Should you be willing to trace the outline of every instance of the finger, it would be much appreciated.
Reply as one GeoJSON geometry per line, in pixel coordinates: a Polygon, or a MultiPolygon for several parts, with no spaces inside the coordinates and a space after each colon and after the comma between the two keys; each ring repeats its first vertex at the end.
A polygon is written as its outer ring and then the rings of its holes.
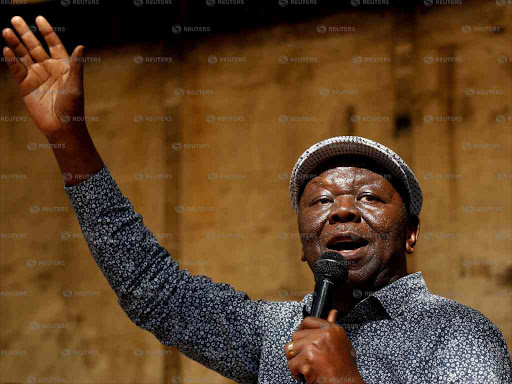
{"type": "Polygon", "coordinates": [[[305,346],[307,342],[307,341],[303,340],[293,341],[293,346],[292,351],[289,350],[289,346],[291,342],[284,345],[283,349],[287,360],[290,360],[298,356],[305,346]]]}
{"type": "Polygon", "coordinates": [[[9,47],[4,47],[3,54],[6,60],[9,70],[15,78],[18,84],[22,82],[26,77],[28,72],[25,66],[20,62],[18,60],[13,51],[9,47]]]}
{"type": "Polygon", "coordinates": [[[317,329],[302,329],[304,330],[300,330],[293,333],[291,339],[292,341],[296,341],[313,335],[317,332],[320,331],[321,333],[321,330],[317,329]]]}
{"type": "Polygon", "coordinates": [[[9,28],[5,28],[2,33],[4,38],[15,55],[19,58],[21,63],[27,68],[34,64],[34,63],[29,53],[23,44],[19,40],[15,33],[9,28]]]}
{"type": "Polygon", "coordinates": [[[312,367],[306,360],[303,356],[299,355],[293,358],[288,360],[288,366],[291,376],[296,380],[303,382],[307,382],[307,380],[311,374],[312,367]],[[302,380],[307,379],[304,381],[302,380]]]}
{"type": "Polygon", "coordinates": [[[74,95],[81,95],[83,88],[83,65],[84,67],[83,57],[84,47],[81,45],[76,47],[72,53],[70,67],[70,75],[67,81],[65,86],[68,91],[74,95]]]}
{"type": "Polygon", "coordinates": [[[49,48],[50,54],[52,58],[57,59],[65,58],[69,57],[68,53],[57,34],[54,32],[53,28],[47,20],[43,16],[39,16],[35,19],[37,25],[49,48]]]}
{"type": "Polygon", "coordinates": [[[336,309],[332,309],[329,313],[327,320],[328,322],[332,323],[336,323],[337,311],[336,309]]]}
{"type": "Polygon", "coordinates": [[[326,327],[330,325],[330,323],[323,319],[316,317],[308,316],[302,321],[298,328],[298,330],[306,329],[310,329],[321,328],[326,327]]]}
{"type": "Polygon", "coordinates": [[[16,30],[20,36],[30,55],[36,63],[42,63],[50,58],[41,44],[37,38],[32,32],[24,20],[20,16],[16,16],[11,19],[11,22],[16,30]]]}

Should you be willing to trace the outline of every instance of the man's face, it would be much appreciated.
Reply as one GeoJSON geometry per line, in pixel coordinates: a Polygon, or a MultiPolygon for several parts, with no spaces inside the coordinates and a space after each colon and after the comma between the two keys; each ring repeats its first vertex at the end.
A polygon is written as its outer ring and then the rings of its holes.
{"type": "Polygon", "coordinates": [[[389,181],[390,174],[375,168],[368,169],[352,165],[350,162],[336,161],[333,168],[325,170],[307,183],[299,203],[298,224],[302,243],[303,261],[307,261],[312,270],[315,263],[324,252],[333,251],[340,253],[348,260],[348,281],[357,286],[371,286],[381,283],[385,285],[386,280],[405,270],[405,252],[412,253],[419,227],[415,225],[408,229],[407,222],[407,215],[404,209],[402,197],[389,181]]]}

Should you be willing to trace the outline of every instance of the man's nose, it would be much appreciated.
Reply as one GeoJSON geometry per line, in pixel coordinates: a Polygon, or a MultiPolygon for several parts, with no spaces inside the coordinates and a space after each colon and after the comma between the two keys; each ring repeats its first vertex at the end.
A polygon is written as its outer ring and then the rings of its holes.
{"type": "Polygon", "coordinates": [[[345,222],[354,221],[356,222],[360,220],[360,215],[358,210],[355,206],[353,200],[353,196],[338,196],[333,204],[330,212],[328,216],[329,223],[333,224],[337,222],[345,222]]]}

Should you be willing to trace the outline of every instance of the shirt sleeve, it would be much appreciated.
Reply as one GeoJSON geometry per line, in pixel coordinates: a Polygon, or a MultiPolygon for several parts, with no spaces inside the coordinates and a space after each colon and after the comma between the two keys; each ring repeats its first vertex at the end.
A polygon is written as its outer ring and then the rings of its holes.
{"type": "Polygon", "coordinates": [[[473,309],[469,316],[457,317],[453,319],[440,348],[436,353],[435,373],[433,382],[445,384],[467,384],[471,383],[502,384],[512,384],[511,372],[512,364],[506,342],[500,330],[481,313],[473,309]]]}
{"type": "Polygon", "coordinates": [[[69,197],[91,254],[118,298],[118,302],[130,319],[138,326],[152,333],[165,345],[177,347],[181,353],[228,378],[244,383],[256,383],[262,346],[261,328],[264,323],[261,318],[263,300],[252,301],[245,292],[236,290],[226,283],[214,283],[209,277],[191,275],[187,269],[180,270],[178,264],[143,223],[143,217],[135,211],[131,203],[121,192],[105,164],[103,169],[81,183],[71,186],[63,186],[69,197]]]}

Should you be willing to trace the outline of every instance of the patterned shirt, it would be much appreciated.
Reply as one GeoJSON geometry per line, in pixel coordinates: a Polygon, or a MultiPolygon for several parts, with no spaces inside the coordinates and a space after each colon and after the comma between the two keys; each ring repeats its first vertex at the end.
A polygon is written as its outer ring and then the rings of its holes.
{"type": "MultiPolygon", "coordinates": [[[[105,165],[102,170],[77,185],[63,187],[70,199],[91,254],[117,296],[119,305],[137,326],[150,332],[163,344],[176,347],[181,353],[226,377],[241,383],[298,383],[290,374],[283,348],[311,308],[314,293],[309,293],[300,301],[283,301],[251,300],[245,292],[235,289],[227,283],[216,283],[204,275],[191,275],[187,269],[180,269],[178,264],[143,223],[143,218],[122,193],[105,165]]],[[[503,336],[499,329],[479,311],[449,299],[430,294],[420,271],[405,276],[377,291],[367,295],[346,315],[337,319],[337,323],[344,328],[355,350],[357,367],[364,381],[369,384],[400,383],[485,383],[512,384],[510,354],[503,336]]]]}

